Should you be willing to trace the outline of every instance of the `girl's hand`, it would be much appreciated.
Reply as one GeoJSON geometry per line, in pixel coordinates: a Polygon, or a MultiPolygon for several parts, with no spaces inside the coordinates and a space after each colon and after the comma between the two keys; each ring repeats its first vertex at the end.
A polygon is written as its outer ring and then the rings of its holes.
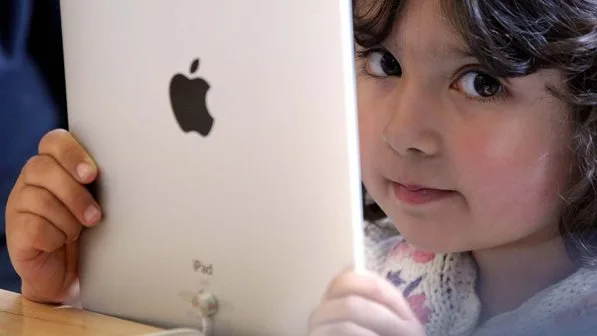
{"type": "Polygon", "coordinates": [[[361,275],[351,271],[338,276],[331,284],[321,304],[313,313],[310,319],[309,336],[425,336],[424,328],[419,321],[400,292],[391,284],[384,279],[374,274],[369,273],[361,275]]]}
{"type": "Polygon", "coordinates": [[[68,298],[69,291],[77,278],[78,237],[83,227],[95,226],[100,220],[101,215],[99,206],[85,186],[95,180],[98,173],[96,165],[85,150],[66,130],[54,130],[45,135],[39,145],[39,154],[30,159],[24,167],[8,199],[6,211],[6,225],[7,245],[12,264],[22,280],[22,293],[27,299],[38,302],[61,303],[68,298]]]}

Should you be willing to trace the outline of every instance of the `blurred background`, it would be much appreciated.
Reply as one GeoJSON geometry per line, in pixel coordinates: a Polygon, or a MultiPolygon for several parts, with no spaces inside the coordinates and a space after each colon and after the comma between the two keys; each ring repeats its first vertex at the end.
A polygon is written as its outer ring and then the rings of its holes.
{"type": "Polygon", "coordinates": [[[5,204],[11,189],[22,167],[29,157],[33,156],[37,150],[37,145],[43,134],[52,129],[67,127],[63,61],[60,22],[59,0],[0,0],[0,288],[20,293],[20,281],[10,263],[6,246],[5,229],[5,204]]]}

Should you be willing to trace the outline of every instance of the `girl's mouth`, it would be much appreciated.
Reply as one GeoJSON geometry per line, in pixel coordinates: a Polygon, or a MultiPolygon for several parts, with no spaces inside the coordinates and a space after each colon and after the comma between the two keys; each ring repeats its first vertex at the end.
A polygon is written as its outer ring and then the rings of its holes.
{"type": "Polygon", "coordinates": [[[401,202],[411,205],[421,205],[441,200],[451,196],[455,193],[454,191],[428,188],[416,185],[404,185],[394,182],[392,184],[395,197],[401,202]]]}

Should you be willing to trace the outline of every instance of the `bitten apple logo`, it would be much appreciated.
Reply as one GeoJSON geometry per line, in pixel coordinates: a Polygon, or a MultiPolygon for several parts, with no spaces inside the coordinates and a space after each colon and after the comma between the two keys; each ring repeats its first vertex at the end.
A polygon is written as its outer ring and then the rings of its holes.
{"type": "Polygon", "coordinates": [[[209,112],[206,102],[206,98],[210,85],[206,80],[198,76],[193,77],[199,68],[199,59],[195,59],[192,63],[190,69],[190,77],[180,73],[173,76],[170,83],[170,99],[172,110],[181,129],[186,133],[194,131],[205,137],[211,132],[214,124],[214,119],[209,112]]]}

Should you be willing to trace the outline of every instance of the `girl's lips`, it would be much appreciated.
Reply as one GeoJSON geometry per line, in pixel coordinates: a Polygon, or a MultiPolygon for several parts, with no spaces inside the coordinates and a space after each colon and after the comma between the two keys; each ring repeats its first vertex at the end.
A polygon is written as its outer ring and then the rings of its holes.
{"type": "Polygon", "coordinates": [[[412,205],[421,205],[441,200],[450,196],[454,193],[454,191],[437,189],[427,188],[421,186],[413,185],[409,185],[407,186],[394,182],[393,185],[394,194],[399,201],[412,205]]]}

